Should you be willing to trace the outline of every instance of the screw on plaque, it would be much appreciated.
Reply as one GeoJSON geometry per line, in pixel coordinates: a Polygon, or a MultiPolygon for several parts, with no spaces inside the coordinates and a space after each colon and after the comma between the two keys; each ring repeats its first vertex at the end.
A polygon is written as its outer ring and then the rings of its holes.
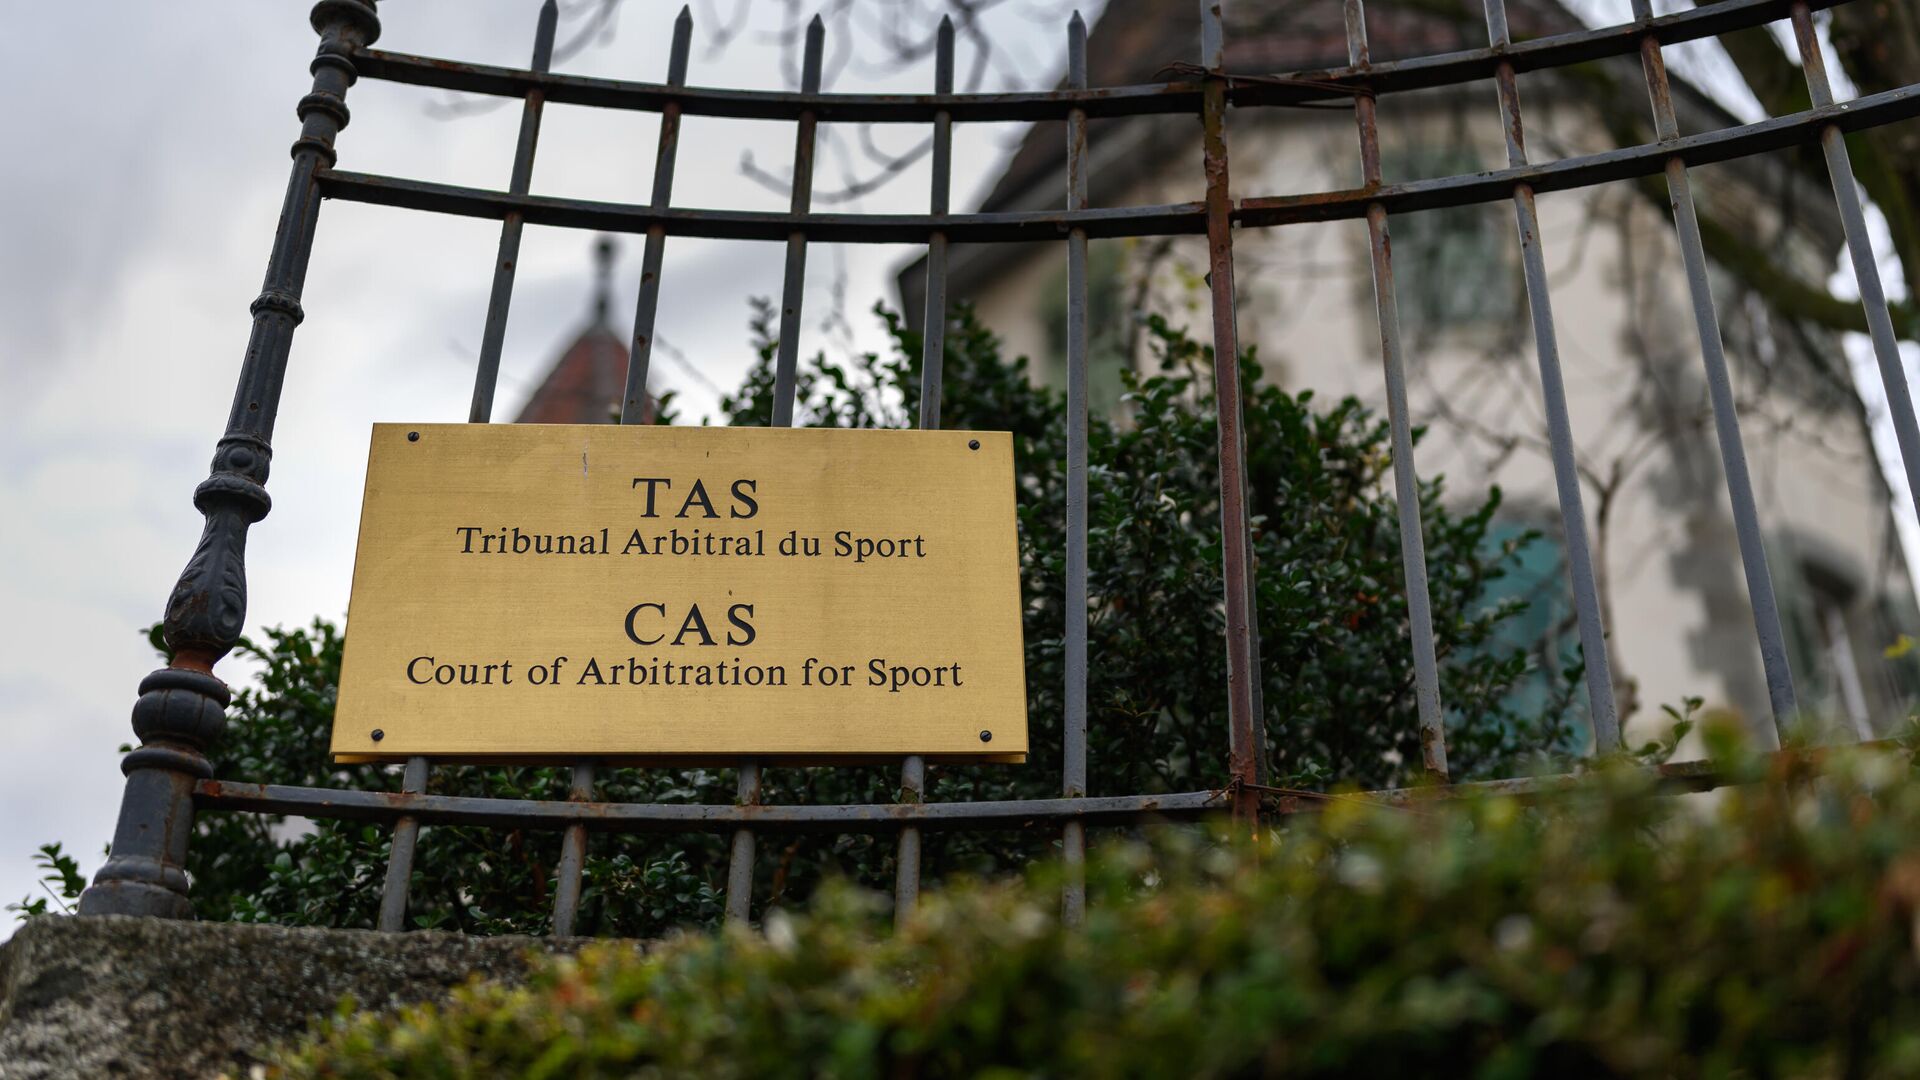
{"type": "Polygon", "coordinates": [[[968,444],[969,449],[977,451],[980,447],[980,442],[976,439],[974,440],[970,440],[968,444]]]}
{"type": "Polygon", "coordinates": [[[420,433],[417,431],[410,431],[407,436],[408,441],[413,442],[417,442],[420,437],[420,433]]]}
{"type": "Polygon", "coordinates": [[[384,737],[384,730],[376,728],[372,730],[371,735],[372,740],[376,742],[381,741],[384,737]]]}
{"type": "Polygon", "coordinates": [[[992,738],[992,734],[990,730],[983,730],[979,733],[979,737],[982,742],[990,742],[992,738]]]}

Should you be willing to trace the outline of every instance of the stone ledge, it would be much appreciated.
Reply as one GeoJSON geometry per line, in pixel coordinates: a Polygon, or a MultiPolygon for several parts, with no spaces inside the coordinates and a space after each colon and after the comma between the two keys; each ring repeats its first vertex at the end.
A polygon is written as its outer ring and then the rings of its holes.
{"type": "Polygon", "coordinates": [[[510,981],[524,977],[530,952],[568,950],[574,942],[522,937],[483,938],[435,932],[392,933],[189,922],[117,916],[39,918],[24,925],[0,949],[0,1080],[82,1077],[212,1077],[224,1071],[243,1077],[256,1051],[303,1033],[313,1018],[329,1014],[348,993],[365,1009],[383,1009],[439,998],[474,975],[510,981]]]}

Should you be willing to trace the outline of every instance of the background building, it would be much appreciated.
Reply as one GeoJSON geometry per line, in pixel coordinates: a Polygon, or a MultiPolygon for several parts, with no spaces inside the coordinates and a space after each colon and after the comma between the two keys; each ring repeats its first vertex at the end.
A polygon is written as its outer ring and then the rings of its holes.
{"type": "MultiPolygon", "coordinates": [[[[1770,712],[1683,272],[1658,176],[1646,190],[1631,182],[1539,197],[1540,217],[1601,598],[1624,721],[1645,724],[1688,696],[1770,726],[1770,712]]],[[[1802,708],[1862,735],[1890,730],[1905,717],[1920,680],[1895,643],[1917,623],[1884,483],[1839,339],[1775,313],[1733,271],[1716,265],[1712,277],[1802,708]]],[[[1504,203],[1406,215],[1391,223],[1413,422],[1428,429],[1416,455],[1422,477],[1444,475],[1458,498],[1477,501],[1491,484],[1505,491],[1499,535],[1542,534],[1519,549],[1518,570],[1488,596],[1522,594],[1533,603],[1515,637],[1537,649],[1540,693],[1577,646],[1512,208],[1504,203]]],[[[1258,349],[1267,380],[1333,397],[1355,395],[1385,414],[1380,349],[1363,221],[1239,230],[1235,243],[1239,338],[1258,349]]],[[[1117,401],[1121,370],[1155,364],[1133,312],[1152,309],[1205,333],[1205,239],[1093,240],[1089,249],[1090,379],[1096,409],[1117,401]]],[[[1059,245],[955,247],[949,288],[1046,378],[1064,383],[1067,271],[1059,245]]],[[[1830,276],[1843,239],[1830,197],[1772,158],[1694,169],[1696,197],[1811,281],[1830,276]]],[[[1233,197],[1351,189],[1361,182],[1357,133],[1347,108],[1229,112],[1233,197]]],[[[1382,168],[1388,183],[1505,167],[1504,145],[1492,85],[1480,82],[1381,102],[1382,168]]],[[[1089,138],[1090,203],[1096,207],[1199,201],[1200,126],[1186,115],[1092,122],[1089,138]]],[[[1341,3],[1313,0],[1243,12],[1227,37],[1228,71],[1303,72],[1348,63],[1341,3]]],[[[1091,85],[1152,82],[1198,33],[1194,5],[1112,0],[1088,42],[1091,85]]],[[[1609,84],[1584,68],[1521,77],[1532,161],[1599,152],[1622,144],[1590,97],[1609,84]]],[[[1031,128],[979,209],[1006,212],[1064,206],[1066,141],[1058,124],[1031,128]]],[[[1371,13],[1374,61],[1485,46],[1481,26],[1396,6],[1371,13]]],[[[1580,28],[1578,20],[1550,0],[1510,4],[1516,39],[1580,28]]],[[[1707,95],[1675,80],[1682,133],[1738,123],[1707,95]]],[[[922,313],[923,265],[914,262],[899,274],[904,311],[922,313]]],[[[1637,57],[1604,69],[1614,84],[1645,94],[1637,57]]]]}

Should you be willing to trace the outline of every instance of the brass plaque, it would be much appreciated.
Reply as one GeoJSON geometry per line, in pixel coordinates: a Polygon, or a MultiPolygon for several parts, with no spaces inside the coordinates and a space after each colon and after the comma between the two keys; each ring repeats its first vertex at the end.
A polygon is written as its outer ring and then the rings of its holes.
{"type": "Polygon", "coordinates": [[[1023,761],[1028,744],[1011,437],[1007,433],[555,425],[379,425],[374,428],[331,751],[342,761],[388,760],[420,755],[474,760],[599,758],[686,761],[762,756],[823,761],[917,754],[950,759],[1023,761]]]}

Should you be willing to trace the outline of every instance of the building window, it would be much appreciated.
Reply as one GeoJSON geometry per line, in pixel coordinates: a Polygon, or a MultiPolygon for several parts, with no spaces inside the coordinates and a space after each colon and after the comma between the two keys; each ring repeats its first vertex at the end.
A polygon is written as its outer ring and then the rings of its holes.
{"type": "MultiPolygon", "coordinates": [[[[1510,323],[1520,312],[1513,226],[1492,206],[1463,206],[1401,214],[1391,219],[1397,305],[1404,328],[1415,337],[1510,323]]],[[[1383,172],[1390,182],[1481,172],[1484,167],[1467,147],[1436,144],[1405,149],[1383,161],[1383,172]]]]}
{"type": "Polygon", "coordinates": [[[1857,590],[1839,573],[1814,560],[1800,564],[1801,594],[1792,609],[1793,636],[1798,647],[1799,705],[1802,711],[1822,722],[1843,724],[1861,739],[1874,738],[1870,703],[1855,647],[1850,616],[1857,590]]]}
{"type": "MultiPolygon", "coordinates": [[[[1482,609],[1487,610],[1512,601],[1524,602],[1525,608],[1501,622],[1485,647],[1490,653],[1505,656],[1517,650],[1527,654],[1530,669],[1510,688],[1505,703],[1521,716],[1540,716],[1551,706],[1567,668],[1580,658],[1576,616],[1567,584],[1565,544],[1556,533],[1517,521],[1498,521],[1490,524],[1485,541],[1490,556],[1495,556],[1510,544],[1516,545],[1504,575],[1487,583],[1482,592],[1482,609]]],[[[1584,696],[1576,696],[1576,709],[1584,709],[1584,696]]]]}
{"type": "Polygon", "coordinates": [[[1920,612],[1903,578],[1898,580],[1898,593],[1881,592],[1873,606],[1872,639],[1865,643],[1869,649],[1878,648],[1882,659],[1871,667],[1876,669],[1880,689],[1888,705],[1885,714],[1889,720],[1912,717],[1920,703],[1920,642],[1915,639],[1920,632],[1920,612]]]}
{"type": "MultiPolygon", "coordinates": [[[[1133,317],[1126,294],[1126,246],[1123,241],[1111,240],[1088,243],[1087,282],[1088,383],[1090,409],[1096,413],[1110,413],[1119,403],[1123,387],[1121,374],[1130,362],[1127,352],[1129,320],[1133,317]]],[[[1056,385],[1065,387],[1068,344],[1068,278],[1063,267],[1039,305],[1049,352],[1049,370],[1058,374],[1056,385]]]]}

